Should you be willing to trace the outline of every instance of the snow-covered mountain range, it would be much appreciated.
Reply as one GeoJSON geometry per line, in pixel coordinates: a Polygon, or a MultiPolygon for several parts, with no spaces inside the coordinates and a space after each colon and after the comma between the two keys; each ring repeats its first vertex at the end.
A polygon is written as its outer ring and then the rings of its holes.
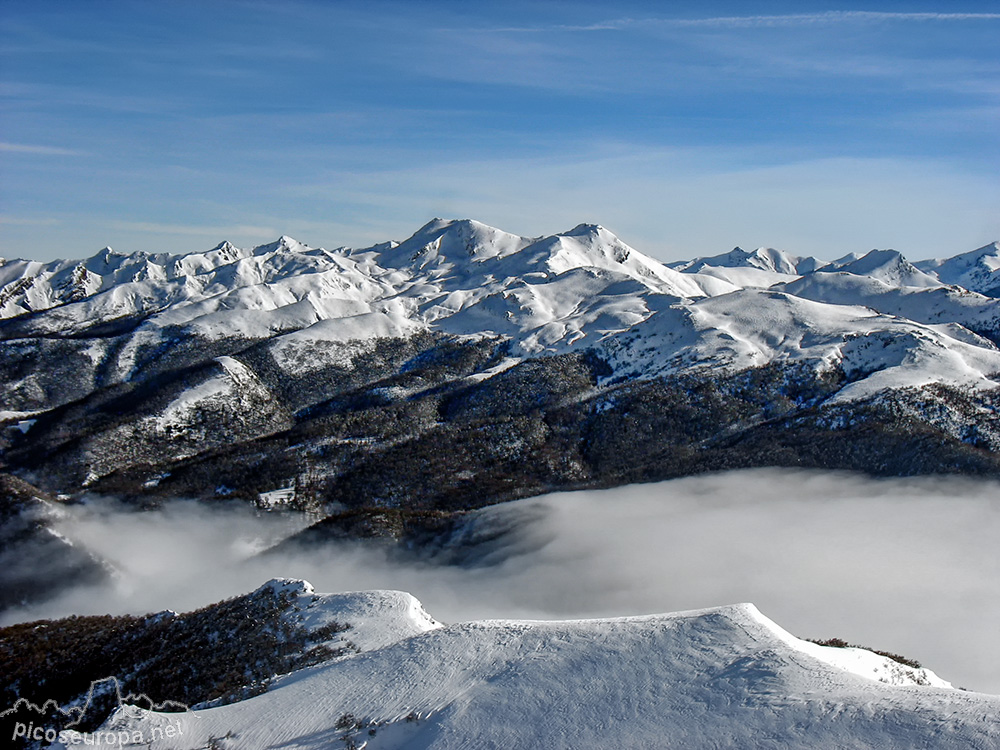
{"type": "Polygon", "coordinates": [[[945,471],[996,473],[1000,439],[995,410],[1000,375],[1000,258],[1000,243],[944,260],[912,264],[895,251],[881,250],[828,262],[761,248],[666,265],[633,249],[603,227],[585,224],[551,237],[524,238],[469,220],[433,220],[403,242],[330,250],[309,247],[287,237],[249,250],[223,243],[208,252],[179,255],[119,254],[107,249],[85,261],[0,262],[0,386],[6,468],[57,493],[88,487],[130,494],[230,495],[355,506],[456,508],[563,487],[618,483],[739,465],[784,464],[839,467],[893,474],[945,471]],[[624,434],[639,430],[627,456],[618,449],[624,434]],[[436,457],[444,450],[456,458],[450,469],[436,457]]]}
{"type": "MultiPolygon", "coordinates": [[[[995,346],[983,338],[1000,336],[1000,304],[988,293],[1000,294],[1000,244],[917,268],[894,251],[875,250],[864,256],[827,263],[763,248],[750,253],[740,250],[669,267],[631,248],[603,227],[584,224],[562,234],[535,239],[518,237],[473,221],[433,220],[406,241],[359,249],[315,250],[288,237],[247,251],[224,243],[208,252],[179,256],[115,253],[109,248],[84,261],[4,261],[0,266],[0,331],[7,342],[37,337],[89,338],[88,357],[105,365],[116,340],[109,334],[127,332],[129,340],[103,375],[105,383],[130,379],[143,364],[140,350],[166,345],[180,334],[214,340],[230,337],[271,341],[270,350],[278,362],[320,366],[325,360],[301,356],[315,342],[361,341],[431,330],[476,337],[499,335],[511,339],[511,354],[520,358],[591,347],[614,355],[616,370],[644,377],[700,365],[757,366],[774,361],[802,361],[817,369],[839,365],[851,370],[891,371],[871,383],[855,382],[841,398],[864,396],[884,386],[944,382],[990,387],[1000,366],[995,346]],[[865,341],[891,342],[893,356],[871,360],[865,341]],[[657,343],[650,357],[624,344],[637,340],[657,343]]],[[[30,392],[31,377],[13,385],[30,392]]]]}

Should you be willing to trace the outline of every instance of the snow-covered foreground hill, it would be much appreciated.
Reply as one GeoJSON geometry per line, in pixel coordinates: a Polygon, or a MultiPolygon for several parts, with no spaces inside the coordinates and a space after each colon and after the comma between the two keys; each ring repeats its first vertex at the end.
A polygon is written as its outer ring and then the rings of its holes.
{"type": "Polygon", "coordinates": [[[355,652],[274,680],[266,693],[235,703],[178,714],[120,711],[105,725],[105,731],[126,731],[145,748],[370,748],[647,748],[985,748],[1000,745],[1000,697],[955,690],[931,673],[863,650],[824,647],[796,639],[748,603],[676,614],[594,620],[546,621],[490,620],[443,626],[431,620],[412,597],[394,591],[320,596],[306,582],[269,583],[295,595],[289,616],[314,628],[332,619],[350,626],[345,635],[357,645],[355,652]]]}

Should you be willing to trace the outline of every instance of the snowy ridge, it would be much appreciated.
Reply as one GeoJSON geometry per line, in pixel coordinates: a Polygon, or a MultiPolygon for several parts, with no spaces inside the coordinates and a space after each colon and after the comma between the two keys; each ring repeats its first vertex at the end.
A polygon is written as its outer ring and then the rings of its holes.
{"type": "Polygon", "coordinates": [[[738,246],[728,253],[686,261],[671,263],[670,267],[687,272],[699,272],[706,269],[737,268],[755,268],[759,270],[778,274],[795,276],[812,272],[823,266],[824,262],[811,257],[800,257],[771,248],[758,248],[752,251],[746,251],[738,246]]]}
{"type": "Polygon", "coordinates": [[[863,398],[887,388],[919,386],[935,382],[987,388],[996,387],[995,374],[1000,372],[1000,353],[993,344],[963,329],[958,332],[878,314],[872,309],[855,305],[830,305],[775,291],[744,290],[663,309],[628,331],[605,339],[601,344],[618,371],[633,367],[645,374],[662,374],[695,368],[726,366],[743,369],[777,361],[805,363],[820,372],[840,366],[854,382],[846,385],[836,397],[839,401],[863,398]]]}
{"type": "Polygon", "coordinates": [[[922,262],[916,264],[919,269],[938,278],[943,283],[961,286],[969,290],[992,296],[1000,296],[1000,242],[993,242],[976,250],[958,255],[948,259],[940,259],[922,262]]]}
{"type": "Polygon", "coordinates": [[[442,627],[427,614],[418,600],[406,592],[382,590],[334,594],[318,594],[307,581],[296,579],[274,579],[261,587],[255,594],[265,590],[287,595],[291,599],[289,610],[283,615],[310,632],[319,631],[334,622],[350,626],[346,636],[356,652],[380,649],[404,639],[442,627]]]}
{"type": "MultiPolygon", "coordinates": [[[[913,747],[931,741],[938,747],[990,746],[1000,741],[999,698],[955,690],[927,670],[913,670],[867,651],[822,647],[795,639],[747,603],[677,614],[555,622],[494,620],[399,631],[376,647],[279,678],[267,693],[234,704],[182,714],[120,711],[105,726],[152,736],[152,728],[174,722],[181,731],[152,745],[156,748],[196,748],[214,740],[222,748],[329,747],[348,742],[369,748],[441,748],[481,744],[494,747],[662,747],[752,747],[766,737],[777,746],[794,748],[913,747]]],[[[384,618],[386,632],[398,627],[402,595],[374,592],[315,598],[314,609],[347,622],[363,611],[371,624],[384,618]]],[[[300,597],[312,596],[309,589],[300,588],[300,597]]]]}
{"type": "Polygon", "coordinates": [[[972,331],[994,335],[1000,333],[1000,300],[951,286],[924,287],[895,286],[878,279],[840,271],[805,276],[793,281],[776,285],[771,288],[799,297],[829,304],[868,307],[881,313],[929,325],[959,324],[950,329],[952,337],[981,344],[979,337],[969,337],[967,332],[972,331]],[[958,326],[967,330],[963,334],[958,326]]]}
{"type": "Polygon", "coordinates": [[[253,372],[237,360],[227,356],[221,356],[216,360],[222,372],[217,376],[211,378],[185,391],[169,404],[160,416],[157,427],[161,430],[177,429],[188,426],[191,412],[211,405],[215,402],[225,402],[227,398],[249,398],[256,397],[266,399],[267,393],[253,372]]]}
{"type": "Polygon", "coordinates": [[[834,270],[864,276],[898,286],[921,287],[934,287],[942,285],[938,279],[920,270],[908,261],[898,252],[891,250],[873,250],[864,256],[850,262],[841,264],[831,264],[818,270],[819,273],[834,270]]]}
{"type": "Polygon", "coordinates": [[[207,252],[178,256],[116,253],[108,248],[88,260],[41,263],[16,260],[0,263],[0,338],[13,342],[38,337],[71,336],[86,340],[95,372],[114,351],[113,382],[133,378],[143,353],[172,345],[178,338],[266,340],[279,366],[314,368],[345,361],[375,338],[404,338],[421,331],[510,339],[512,356],[529,357],[595,346],[610,353],[617,376],[650,377],[708,364],[739,369],[775,362],[803,362],[822,370],[839,366],[868,384],[845,390],[844,398],[864,397],[880,389],[940,382],[977,388],[994,387],[1000,368],[1000,319],[996,300],[951,285],[956,278],[987,288],[1000,264],[997,244],[918,268],[893,250],[878,250],[828,263],[763,247],[667,266],[635,250],[600,225],[582,224],[564,233],[540,238],[519,237],[474,221],[434,219],[405,241],[357,249],[316,250],[287,237],[246,251],[224,243],[207,252]],[[314,345],[325,342],[343,345],[340,352],[314,345]],[[873,337],[886,351],[862,344],[873,337]]]}

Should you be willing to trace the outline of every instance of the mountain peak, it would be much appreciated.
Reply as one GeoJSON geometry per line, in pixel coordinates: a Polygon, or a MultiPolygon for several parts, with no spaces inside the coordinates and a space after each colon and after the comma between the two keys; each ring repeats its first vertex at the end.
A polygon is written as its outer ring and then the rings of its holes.
{"type": "Polygon", "coordinates": [[[1000,242],[993,242],[974,250],[946,259],[927,261],[918,264],[921,269],[936,276],[943,283],[956,285],[993,297],[1000,295],[1000,242]]]}
{"type": "Polygon", "coordinates": [[[272,595],[293,594],[311,595],[315,593],[313,586],[307,581],[302,579],[284,578],[274,578],[259,587],[250,596],[258,596],[266,594],[272,595]]]}
{"type": "Polygon", "coordinates": [[[407,239],[382,253],[383,265],[398,267],[415,264],[422,268],[430,264],[439,265],[443,263],[480,262],[509,255],[526,247],[531,242],[526,238],[504,232],[496,228],[471,219],[453,219],[449,220],[434,218],[407,239]]]}
{"type": "Polygon", "coordinates": [[[698,258],[692,261],[672,265],[676,268],[689,273],[701,272],[709,268],[752,268],[767,272],[789,275],[799,275],[810,272],[821,264],[813,258],[802,258],[771,248],[759,247],[751,251],[744,250],[741,246],[736,246],[730,252],[715,256],[698,258]]]}
{"type": "Polygon", "coordinates": [[[438,236],[443,233],[486,231],[499,232],[500,230],[470,218],[446,219],[435,217],[418,229],[409,239],[428,236],[438,236]]]}
{"type": "Polygon", "coordinates": [[[581,223],[571,230],[538,240],[530,246],[542,250],[548,254],[547,264],[554,273],[561,273],[571,268],[589,266],[618,270],[633,254],[640,255],[621,240],[615,234],[598,224],[581,223]]]}
{"type": "Polygon", "coordinates": [[[600,224],[586,223],[581,223],[572,229],[562,233],[562,236],[569,236],[574,237],[592,235],[608,234],[614,236],[613,233],[608,230],[600,224]]]}
{"type": "Polygon", "coordinates": [[[922,287],[940,286],[941,282],[933,276],[922,271],[905,259],[903,255],[897,251],[890,249],[873,249],[862,257],[841,266],[837,270],[861,276],[868,276],[895,285],[922,287]]]}
{"type": "MultiPolygon", "coordinates": [[[[250,254],[255,256],[259,256],[276,253],[299,252],[310,249],[306,245],[287,235],[281,235],[277,240],[254,247],[250,254]]],[[[222,250],[224,257],[227,253],[235,253],[242,254],[242,251],[229,243],[225,242],[217,248],[222,250]]]]}
{"type": "Polygon", "coordinates": [[[1000,267],[1000,241],[996,241],[983,246],[973,251],[956,256],[952,260],[963,259],[971,262],[983,264],[988,264],[995,260],[998,262],[993,268],[1000,267]]]}

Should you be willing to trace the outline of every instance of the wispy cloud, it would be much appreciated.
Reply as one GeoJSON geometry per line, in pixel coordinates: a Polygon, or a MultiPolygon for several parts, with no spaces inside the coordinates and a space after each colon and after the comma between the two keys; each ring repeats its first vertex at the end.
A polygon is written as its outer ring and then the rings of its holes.
{"type": "Polygon", "coordinates": [[[62,223],[59,219],[53,218],[37,218],[10,216],[0,215],[0,225],[33,227],[36,226],[54,226],[62,223]]]}
{"type": "Polygon", "coordinates": [[[114,221],[111,226],[114,230],[123,231],[192,236],[210,235],[215,236],[259,236],[276,237],[281,233],[274,228],[242,224],[232,225],[198,226],[164,223],[144,222],[114,221]]]}
{"type": "Polygon", "coordinates": [[[762,15],[704,15],[699,17],[625,16],[580,24],[550,22],[444,29],[437,30],[448,41],[438,46],[444,51],[434,58],[407,57],[408,69],[446,80],[552,90],[577,96],[633,94],[686,97],[693,91],[706,93],[758,91],[777,94],[796,93],[798,102],[822,92],[811,82],[791,92],[786,87],[814,79],[827,90],[855,98],[872,93],[855,88],[861,78],[878,87],[893,79],[910,91],[949,91],[992,96],[997,72],[993,58],[976,53],[979,40],[998,25],[1000,13],[916,13],[856,11],[762,15]],[[967,45],[954,45],[958,35],[976,37],[967,45]],[[582,40],[592,33],[600,38],[585,44],[582,40]]]}
{"type": "Polygon", "coordinates": [[[210,239],[247,243],[284,233],[330,247],[404,236],[435,214],[470,216],[524,233],[560,231],[581,221],[602,221],[651,253],[712,254],[735,244],[756,242],[823,254],[887,244],[922,255],[996,239],[996,111],[1000,74],[994,40],[1000,8],[982,1],[961,6],[966,12],[803,11],[792,3],[750,11],[730,2],[681,9],[679,4],[632,3],[627,9],[594,3],[469,5],[384,3],[366,4],[234,0],[226,6],[111,3],[105,11],[37,12],[37,2],[11,12],[0,62],[4,120],[0,201],[13,216],[62,218],[61,226],[48,229],[5,223],[0,244],[46,254],[106,245],[183,252],[210,239]],[[744,168],[779,167],[765,199],[744,168]],[[890,169],[899,160],[914,166],[901,175],[890,169]]]}
{"type": "Polygon", "coordinates": [[[792,25],[871,22],[896,21],[903,22],[936,22],[1000,20],[1000,13],[947,13],[901,12],[847,11],[829,11],[821,13],[801,14],[711,17],[699,19],[665,19],[661,22],[681,26],[722,26],[727,27],[766,26],[787,26],[792,25]]]}
{"type": "MultiPolygon", "coordinates": [[[[708,147],[680,149],[592,142],[556,151],[545,161],[536,157],[448,160],[372,173],[331,175],[327,182],[288,187],[291,208],[320,201],[326,203],[325,220],[351,223],[362,217],[380,219],[380,228],[370,240],[401,239],[431,216],[470,217],[526,236],[558,232],[584,221],[598,222],[619,233],[625,241],[644,252],[667,260],[720,253],[737,244],[752,246],[766,245],[827,258],[878,247],[894,247],[914,259],[950,254],[982,245],[996,236],[1000,224],[982,222],[1000,195],[994,180],[952,170],[943,162],[886,158],[812,158],[786,150],[708,147]]],[[[322,245],[357,244],[357,236],[336,233],[332,226],[310,228],[322,245]]],[[[286,234],[299,232],[298,224],[278,222],[286,234]]]]}
{"type": "Polygon", "coordinates": [[[10,143],[8,142],[0,142],[0,152],[32,155],[53,156],[85,156],[86,152],[78,150],[42,145],[10,143]]]}
{"type": "Polygon", "coordinates": [[[581,32],[619,30],[653,25],[679,27],[706,27],[733,28],[793,26],[850,23],[897,22],[949,22],[1000,21],[1000,13],[948,13],[914,12],[840,11],[827,11],[819,13],[734,16],[718,16],[699,18],[664,18],[660,17],[642,18],[625,17],[581,25],[514,26],[498,28],[494,31],[511,32],[575,31],[581,32]]]}

